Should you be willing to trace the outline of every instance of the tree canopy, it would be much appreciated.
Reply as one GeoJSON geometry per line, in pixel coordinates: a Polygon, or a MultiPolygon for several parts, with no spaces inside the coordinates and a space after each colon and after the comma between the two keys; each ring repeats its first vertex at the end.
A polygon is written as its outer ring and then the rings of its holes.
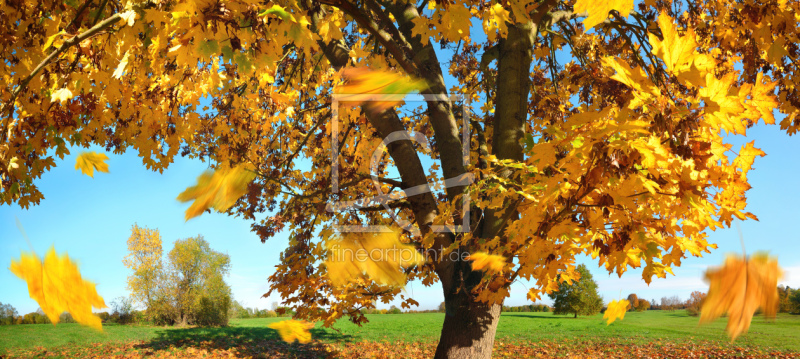
{"type": "MultiPolygon", "coordinates": [[[[363,274],[344,286],[327,276],[325,241],[337,236],[337,224],[356,226],[395,224],[406,229],[396,240],[440,255],[404,268],[405,280],[441,281],[448,309],[438,356],[467,356],[492,343],[497,314],[511,283],[521,278],[533,282],[527,297],[534,300],[578,276],[574,258],[585,253],[619,276],[629,268],[643,267],[643,280],[664,277],[688,255],[699,256],[716,246],[706,241],[706,232],[755,215],[746,211],[747,175],[760,151],[753,142],[734,150],[724,135],[743,134],[756,123],[779,124],[790,135],[800,130],[800,94],[795,89],[798,52],[798,2],[712,1],[505,1],[256,0],[36,1],[3,2],[0,23],[3,58],[0,121],[0,203],[36,204],[44,197],[34,182],[73,147],[99,145],[112,152],[137,151],[147,169],[163,170],[179,155],[210,161],[220,175],[203,177],[183,198],[197,201],[187,219],[211,207],[248,219],[263,242],[282,231],[291,236],[280,265],[270,277],[273,289],[305,319],[324,319],[327,326],[344,315],[359,323],[365,320],[358,308],[378,300],[402,299],[404,308],[417,303],[396,285],[378,282],[363,274]],[[333,93],[405,93],[415,89],[433,96],[418,107],[397,108],[392,101],[372,103],[356,100],[331,108],[333,93]],[[385,146],[389,158],[371,167],[372,154],[381,141],[398,131],[414,131],[385,146]],[[412,194],[387,206],[371,198],[403,190],[412,194]],[[224,194],[215,181],[248,183],[224,194]],[[359,206],[333,211],[329,203],[359,201],[359,206]],[[451,185],[426,192],[429,182],[447,179],[451,185]],[[466,217],[471,225],[465,233],[455,229],[466,217]],[[473,272],[474,259],[490,260],[473,272]],[[255,178],[231,175],[245,170],[255,178]],[[445,256],[455,251],[473,256],[445,256]],[[456,103],[441,100],[457,94],[456,103]]],[[[96,157],[82,165],[101,170],[96,157]]]]}

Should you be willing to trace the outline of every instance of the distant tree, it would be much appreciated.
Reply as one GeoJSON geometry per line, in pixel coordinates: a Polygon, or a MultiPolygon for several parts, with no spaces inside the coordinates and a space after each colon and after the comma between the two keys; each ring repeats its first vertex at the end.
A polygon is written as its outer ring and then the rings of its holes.
{"type": "Polygon", "coordinates": [[[132,298],[128,297],[120,296],[115,299],[110,303],[110,307],[112,312],[111,316],[113,317],[115,322],[119,324],[129,324],[133,322],[134,316],[134,302],[132,298]]]}
{"type": "Polygon", "coordinates": [[[792,309],[792,313],[796,313],[800,312],[800,289],[796,290],[793,290],[792,293],[789,298],[790,304],[792,309]]]}
{"type": "Polygon", "coordinates": [[[652,309],[660,309],[655,299],[656,298],[652,299],[651,298],[650,307],[652,309]]]}
{"type": "Polygon", "coordinates": [[[800,312],[800,306],[799,306],[791,300],[792,295],[797,291],[788,286],[778,285],[779,303],[779,312],[784,313],[796,313],[800,312]]]}
{"type": "Polygon", "coordinates": [[[175,288],[176,322],[182,325],[195,323],[203,325],[227,325],[227,314],[230,307],[231,295],[230,287],[224,282],[224,276],[228,274],[230,267],[230,257],[226,254],[212,250],[202,236],[198,236],[176,241],[173,248],[168,255],[171,274],[175,288]]]}
{"type": "Polygon", "coordinates": [[[400,314],[403,312],[400,309],[393,305],[392,305],[388,311],[388,314],[400,314]]]}
{"type": "Polygon", "coordinates": [[[143,304],[147,312],[153,318],[163,314],[163,306],[167,304],[168,291],[167,286],[167,277],[164,271],[162,261],[163,254],[161,237],[158,229],[153,230],[133,224],[131,231],[131,236],[127,239],[128,254],[123,260],[123,264],[134,272],[127,278],[127,286],[130,292],[131,300],[143,304]]]}
{"type": "Polygon", "coordinates": [[[629,303],[628,307],[628,311],[635,309],[639,304],[639,300],[637,295],[633,293],[632,293],[628,295],[627,299],[629,303]]]}
{"type": "Polygon", "coordinates": [[[570,284],[566,282],[560,282],[558,290],[547,295],[554,301],[553,310],[553,314],[573,314],[575,318],[579,315],[592,315],[598,313],[602,308],[603,302],[597,291],[597,284],[588,270],[585,265],[581,264],[576,268],[576,272],[580,274],[580,278],[570,284]]]}
{"type": "Polygon", "coordinates": [[[644,299],[638,299],[637,305],[636,305],[634,309],[638,312],[642,312],[648,310],[650,307],[650,302],[644,299]]]}
{"type": "Polygon", "coordinates": [[[230,259],[228,255],[212,250],[207,242],[200,236],[176,241],[165,259],[162,254],[161,238],[158,230],[152,230],[134,225],[128,243],[129,253],[122,262],[134,272],[128,279],[128,286],[134,301],[145,305],[145,317],[156,324],[205,325],[226,325],[231,311],[231,290],[223,278],[229,273],[230,259]]]}
{"type": "Polygon", "coordinates": [[[437,309],[439,313],[445,313],[446,309],[445,304],[445,302],[441,302],[437,309]]]}
{"type": "Polygon", "coordinates": [[[0,325],[10,325],[15,324],[15,320],[18,315],[17,311],[12,305],[8,304],[4,304],[0,302],[0,325]]]}

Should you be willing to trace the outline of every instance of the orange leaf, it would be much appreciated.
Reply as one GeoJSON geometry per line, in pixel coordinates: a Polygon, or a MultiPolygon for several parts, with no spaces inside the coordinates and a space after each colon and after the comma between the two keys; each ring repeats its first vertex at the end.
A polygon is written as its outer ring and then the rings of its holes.
{"type": "Polygon", "coordinates": [[[701,309],[700,324],[713,321],[723,314],[728,313],[729,317],[726,329],[733,341],[738,336],[748,330],[753,315],[759,307],[764,309],[765,317],[775,317],[778,303],[777,282],[782,275],[776,260],[771,259],[768,255],[761,253],[753,255],[749,260],[736,256],[729,256],[722,268],[708,270],[705,275],[710,284],[709,292],[701,309]]]}
{"type": "Polygon", "coordinates": [[[500,255],[494,255],[482,252],[476,252],[467,257],[467,259],[473,261],[472,266],[473,270],[485,270],[491,272],[502,272],[502,271],[506,264],[506,261],[504,257],[500,255]]]}

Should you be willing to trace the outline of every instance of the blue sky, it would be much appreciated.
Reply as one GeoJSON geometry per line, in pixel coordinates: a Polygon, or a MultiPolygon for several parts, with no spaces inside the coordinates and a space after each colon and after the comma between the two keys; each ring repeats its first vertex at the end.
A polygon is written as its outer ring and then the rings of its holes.
{"type": "MultiPolygon", "coordinates": [[[[130,272],[122,265],[122,258],[127,254],[126,243],[132,224],[160,229],[166,253],[175,240],[202,234],[214,249],[229,254],[233,263],[228,281],[236,298],[247,306],[267,308],[280,298],[260,298],[268,289],[266,278],[271,274],[288,239],[285,232],[263,244],[249,229],[249,221],[217,213],[205,214],[188,222],[184,222],[184,211],[189,206],[174,199],[185,188],[194,184],[197,176],[208,167],[204,162],[179,158],[162,174],[146,170],[134,153],[119,155],[108,154],[110,173],[97,173],[93,179],[74,169],[75,156],[83,149],[77,149],[37,182],[45,196],[41,204],[24,210],[17,206],[0,206],[0,285],[0,302],[13,304],[22,314],[36,310],[38,306],[28,295],[26,284],[7,270],[11,260],[29,248],[15,224],[15,215],[21,221],[35,251],[42,256],[52,244],[58,252],[67,252],[79,264],[84,277],[97,283],[98,292],[109,302],[117,297],[127,295],[125,280],[130,272]]],[[[797,229],[800,198],[800,136],[789,137],[776,126],[759,125],[749,130],[747,140],[753,140],[769,155],[756,159],[755,170],[750,172],[749,209],[761,220],[740,222],[748,254],[762,249],[776,255],[788,276],[782,281],[793,287],[800,287],[800,233],[797,229]]],[[[721,264],[725,253],[742,253],[737,231],[735,226],[710,233],[710,240],[720,248],[702,258],[689,258],[666,279],[657,279],[648,287],[640,278],[641,270],[630,270],[621,278],[610,275],[587,257],[580,260],[590,268],[606,302],[633,292],[646,299],[677,295],[685,299],[692,290],[707,290],[701,274],[708,266],[721,264]]],[[[439,286],[426,287],[416,282],[405,289],[421,303],[420,309],[433,309],[443,300],[439,286]]],[[[525,293],[529,283],[514,283],[507,305],[528,304],[525,293]]],[[[729,140],[738,146],[746,139],[736,137],[729,140]]]]}

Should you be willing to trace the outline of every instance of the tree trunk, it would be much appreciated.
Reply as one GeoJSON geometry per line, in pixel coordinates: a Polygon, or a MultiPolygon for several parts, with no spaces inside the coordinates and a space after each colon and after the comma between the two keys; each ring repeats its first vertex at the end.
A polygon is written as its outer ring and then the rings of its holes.
{"type": "Polygon", "coordinates": [[[501,310],[501,304],[488,305],[480,302],[476,302],[461,291],[445,297],[446,312],[439,343],[434,358],[446,358],[450,359],[461,358],[479,359],[484,358],[491,358],[497,326],[501,310]]]}

